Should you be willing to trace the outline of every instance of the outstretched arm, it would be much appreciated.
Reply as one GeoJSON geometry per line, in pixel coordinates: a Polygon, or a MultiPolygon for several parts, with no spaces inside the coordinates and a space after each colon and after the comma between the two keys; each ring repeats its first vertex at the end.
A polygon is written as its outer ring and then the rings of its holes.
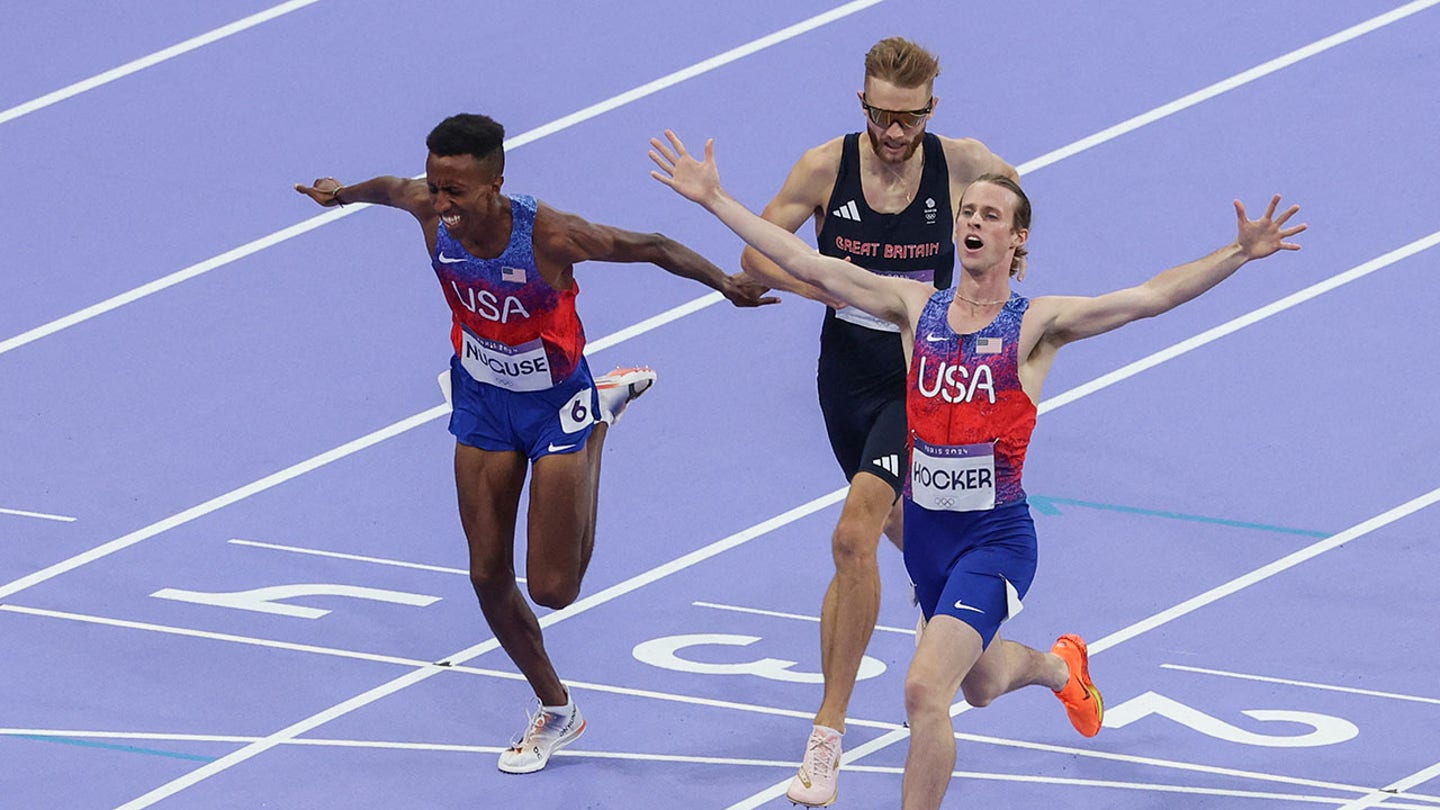
{"type": "Polygon", "coordinates": [[[706,143],[704,162],[695,161],[677,135],[667,129],[668,146],[653,138],[650,156],[662,171],[651,171],[652,176],[686,198],[703,206],[749,244],[789,274],[822,290],[827,297],[849,304],[905,328],[910,325],[903,280],[882,277],[835,258],[823,256],[794,234],[750,211],[732,197],[721,187],[713,150],[713,140],[706,143]]]}
{"type": "Polygon", "coordinates": [[[317,179],[313,185],[295,184],[295,190],[325,207],[341,206],[353,203],[377,204],[401,209],[410,213],[423,224],[436,218],[425,181],[393,176],[381,176],[360,183],[345,185],[331,177],[317,179]]]}
{"type": "Polygon", "coordinates": [[[1110,331],[1132,321],[1161,314],[1201,295],[1227,278],[1247,262],[1269,256],[1281,250],[1300,250],[1300,245],[1286,240],[1307,229],[1304,223],[1286,229],[1285,224],[1300,208],[1293,204],[1276,218],[1275,213],[1281,198],[1275,194],[1261,219],[1248,220],[1243,203],[1234,201],[1238,224],[1237,239],[1226,246],[1202,258],[1165,271],[1141,285],[1092,298],[1073,298],[1059,297],[1039,299],[1044,317],[1042,338],[1057,346],[1110,331]]]}
{"type": "Polygon", "coordinates": [[[697,281],[718,291],[737,307],[751,307],[777,303],[780,299],[765,295],[769,288],[750,280],[742,274],[729,275],[690,248],[660,233],[640,233],[590,222],[581,217],[542,205],[541,212],[536,221],[536,246],[543,246],[545,257],[564,269],[582,261],[641,262],[654,264],[675,275],[697,281]]]}

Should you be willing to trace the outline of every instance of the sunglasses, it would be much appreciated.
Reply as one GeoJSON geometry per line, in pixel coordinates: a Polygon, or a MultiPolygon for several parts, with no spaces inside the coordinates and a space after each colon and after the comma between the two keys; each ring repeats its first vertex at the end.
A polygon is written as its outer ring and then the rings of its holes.
{"type": "Polygon", "coordinates": [[[931,113],[933,106],[933,100],[925,107],[921,109],[903,111],[886,109],[875,107],[862,99],[862,106],[871,122],[882,129],[887,129],[894,123],[899,123],[903,129],[909,129],[919,126],[931,113]]]}

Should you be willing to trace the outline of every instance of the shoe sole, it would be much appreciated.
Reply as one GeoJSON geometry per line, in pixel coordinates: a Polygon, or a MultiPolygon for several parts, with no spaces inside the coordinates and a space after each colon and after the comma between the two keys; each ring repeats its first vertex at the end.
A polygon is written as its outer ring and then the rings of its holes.
{"type": "Polygon", "coordinates": [[[608,379],[603,383],[597,382],[596,386],[597,390],[607,390],[624,386],[628,386],[631,399],[638,397],[650,388],[658,379],[653,369],[645,368],[628,369],[618,376],[604,375],[608,379]],[[643,383],[643,387],[635,387],[643,383]]]}
{"type": "Polygon", "coordinates": [[[550,750],[547,755],[532,767],[507,767],[502,763],[498,765],[499,770],[505,773],[519,775],[536,772],[546,767],[550,758],[557,752],[566,747],[583,734],[588,725],[588,721],[582,720],[581,725],[571,734],[561,738],[550,750]]]}
{"type": "MultiPolygon", "coordinates": [[[[1057,641],[1057,646],[1063,641],[1078,651],[1080,664],[1079,669],[1079,681],[1081,686],[1095,703],[1097,710],[1097,725],[1095,731],[1088,733],[1076,726],[1076,730],[1087,738],[1096,736],[1103,725],[1104,707],[1103,699],[1100,692],[1091,679],[1088,670],[1088,649],[1084,641],[1074,634],[1064,634],[1057,641]]],[[[1070,714],[1070,704],[1062,700],[1067,709],[1067,714],[1070,714]]],[[[1075,725],[1073,716],[1070,721],[1075,725]]]]}
{"type": "Polygon", "coordinates": [[[787,791],[786,798],[795,806],[814,808],[819,807],[827,807],[835,803],[838,798],[838,785],[836,791],[828,800],[821,803],[815,803],[801,800],[791,797],[787,791]]]}

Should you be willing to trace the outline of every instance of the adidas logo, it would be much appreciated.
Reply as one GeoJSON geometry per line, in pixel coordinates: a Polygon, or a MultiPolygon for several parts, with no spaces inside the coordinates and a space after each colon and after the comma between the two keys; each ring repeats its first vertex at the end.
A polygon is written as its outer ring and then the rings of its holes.
{"type": "Polygon", "coordinates": [[[859,222],[861,220],[856,203],[853,199],[830,213],[843,219],[859,222]]]}
{"type": "Polygon", "coordinates": [[[893,475],[898,476],[899,472],[898,455],[892,454],[884,457],[873,459],[873,465],[880,467],[893,475]]]}

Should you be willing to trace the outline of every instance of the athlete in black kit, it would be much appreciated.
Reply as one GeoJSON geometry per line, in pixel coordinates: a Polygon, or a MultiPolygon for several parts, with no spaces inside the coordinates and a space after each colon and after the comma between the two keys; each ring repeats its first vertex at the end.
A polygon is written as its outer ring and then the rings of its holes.
{"type": "MultiPolygon", "coordinates": [[[[929,281],[941,289],[950,286],[954,261],[952,200],[958,200],[967,185],[985,172],[1017,177],[1015,170],[975,139],[950,139],[925,132],[925,125],[938,100],[931,93],[939,68],[937,57],[912,42],[898,37],[881,40],[868,52],[861,103],[867,118],[867,131],[836,138],[804,153],[765,210],[762,217],[793,232],[814,216],[819,251],[878,273],[929,281]]],[[[905,400],[906,368],[898,327],[857,310],[831,307],[825,312],[818,369],[819,399],[833,451],[851,485],[832,539],[835,574],[825,594],[821,618],[821,659],[825,690],[801,766],[786,794],[794,803],[825,806],[836,799],[844,720],[859,667],[878,615],[880,584],[876,553],[882,531],[901,546],[900,511],[896,506],[902,488],[906,441],[905,400]]],[[[788,275],[749,247],[741,257],[745,273],[774,287],[833,304],[823,292],[788,275]]]]}

